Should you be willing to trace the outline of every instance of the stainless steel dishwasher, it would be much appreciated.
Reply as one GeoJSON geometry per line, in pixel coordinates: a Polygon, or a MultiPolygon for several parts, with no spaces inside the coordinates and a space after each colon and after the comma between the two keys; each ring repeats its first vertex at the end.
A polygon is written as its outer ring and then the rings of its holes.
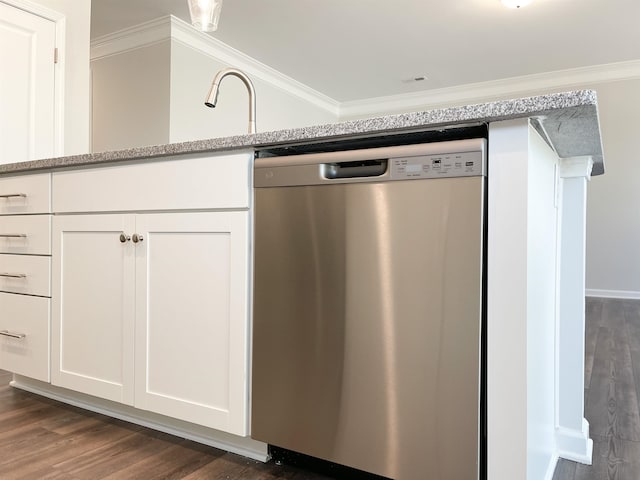
{"type": "Polygon", "coordinates": [[[483,255],[486,139],[466,140],[255,159],[255,258],[251,437],[273,445],[398,480],[477,480],[480,475],[481,439],[481,340],[483,309],[483,255]]]}

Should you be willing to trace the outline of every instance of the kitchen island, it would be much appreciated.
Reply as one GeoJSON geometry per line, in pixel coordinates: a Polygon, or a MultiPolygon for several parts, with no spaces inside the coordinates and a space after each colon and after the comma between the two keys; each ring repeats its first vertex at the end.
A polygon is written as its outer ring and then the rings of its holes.
{"type": "MultiPolygon", "coordinates": [[[[481,134],[488,137],[486,267],[486,467],[491,480],[551,478],[558,456],[589,463],[592,446],[583,412],[584,318],[584,242],[587,180],[604,171],[595,92],[577,91],[304,128],[0,165],[0,195],[6,196],[1,208],[0,233],[5,235],[0,261],[20,258],[49,259],[52,267],[40,276],[50,278],[51,290],[22,292],[18,279],[2,286],[2,306],[37,319],[36,334],[8,339],[0,359],[0,367],[16,372],[14,386],[156,427],[262,460],[268,455],[265,444],[251,440],[248,420],[250,367],[252,239],[252,157],[434,141],[481,134]],[[21,219],[42,221],[39,233],[16,238],[21,219]],[[190,322],[202,311],[219,319],[212,326],[190,322]],[[100,307],[95,306],[115,284],[116,296],[100,307]],[[200,238],[225,239],[213,246],[193,239],[196,231],[200,238]],[[229,266],[226,274],[209,274],[221,261],[229,266]],[[42,238],[42,245],[31,251],[31,238],[42,238]],[[31,183],[36,194],[24,196],[31,183]]],[[[2,324],[8,332],[18,331],[20,326],[2,324]]]]}

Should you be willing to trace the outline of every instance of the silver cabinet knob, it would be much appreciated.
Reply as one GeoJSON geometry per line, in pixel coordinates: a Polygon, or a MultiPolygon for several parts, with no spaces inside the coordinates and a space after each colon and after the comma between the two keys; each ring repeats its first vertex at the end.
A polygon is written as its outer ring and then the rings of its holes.
{"type": "Polygon", "coordinates": [[[138,243],[143,241],[143,236],[134,233],[132,237],[132,241],[135,243],[138,243]]]}
{"type": "Polygon", "coordinates": [[[120,242],[122,243],[126,243],[126,242],[131,240],[131,237],[122,233],[121,233],[119,237],[120,242]]]}

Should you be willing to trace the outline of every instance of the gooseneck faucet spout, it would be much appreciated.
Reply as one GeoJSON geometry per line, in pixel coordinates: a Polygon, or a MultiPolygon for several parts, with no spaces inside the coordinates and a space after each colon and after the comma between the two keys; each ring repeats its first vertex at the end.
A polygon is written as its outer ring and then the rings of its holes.
{"type": "Polygon", "coordinates": [[[235,76],[242,80],[247,88],[249,95],[249,118],[248,133],[256,133],[256,108],[255,89],[249,77],[243,71],[233,68],[225,68],[217,73],[213,80],[209,93],[205,101],[205,105],[211,108],[215,108],[218,98],[219,86],[223,78],[229,75],[235,76]]]}

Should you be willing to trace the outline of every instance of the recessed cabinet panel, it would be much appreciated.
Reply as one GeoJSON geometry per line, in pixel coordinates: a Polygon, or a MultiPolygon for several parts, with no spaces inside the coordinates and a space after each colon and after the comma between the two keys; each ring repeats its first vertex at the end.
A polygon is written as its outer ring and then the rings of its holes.
{"type": "Polygon", "coordinates": [[[133,405],[133,342],[134,300],[133,293],[134,271],[134,246],[131,241],[121,242],[120,234],[132,231],[133,215],[101,215],[97,216],[56,216],[54,222],[53,247],[53,275],[52,384],[61,386],[103,398],[133,405]]]}
{"type": "Polygon", "coordinates": [[[173,397],[184,401],[207,406],[224,411],[228,411],[229,321],[230,286],[228,279],[230,256],[230,232],[150,232],[148,236],[147,259],[149,270],[147,293],[148,314],[146,324],[148,349],[147,354],[148,366],[146,380],[149,393],[173,397]],[[198,259],[193,252],[202,252],[198,259]],[[196,345],[200,348],[189,348],[196,345]]]}
{"type": "Polygon", "coordinates": [[[246,346],[247,302],[247,242],[248,212],[221,212],[212,213],[141,215],[136,219],[136,229],[144,238],[137,251],[136,364],[136,406],[184,420],[246,436],[247,382],[246,346]]]}
{"type": "Polygon", "coordinates": [[[1,368],[15,373],[46,382],[49,382],[49,319],[50,299],[46,298],[4,293],[0,293],[0,364],[1,368]]]}

